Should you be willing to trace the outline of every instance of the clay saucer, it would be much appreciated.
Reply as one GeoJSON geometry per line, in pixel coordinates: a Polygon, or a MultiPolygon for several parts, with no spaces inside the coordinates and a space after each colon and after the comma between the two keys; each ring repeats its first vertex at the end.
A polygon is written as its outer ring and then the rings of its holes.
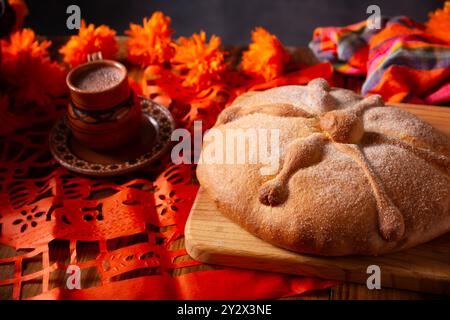
{"type": "Polygon", "coordinates": [[[124,174],[145,167],[159,158],[169,149],[171,142],[171,135],[175,127],[175,123],[170,113],[167,109],[144,97],[140,97],[142,109],[142,116],[141,127],[138,135],[125,145],[116,149],[104,151],[96,151],[84,146],[74,138],[69,127],[65,116],[57,121],[51,131],[49,139],[50,150],[57,161],[63,166],[72,171],[83,174],[94,176],[111,176],[124,174]]]}

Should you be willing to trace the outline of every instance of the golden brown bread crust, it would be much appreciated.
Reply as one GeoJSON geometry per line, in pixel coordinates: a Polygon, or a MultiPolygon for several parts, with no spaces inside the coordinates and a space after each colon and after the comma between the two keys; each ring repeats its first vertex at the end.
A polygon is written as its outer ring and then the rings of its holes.
{"type": "MultiPolygon", "coordinates": [[[[398,108],[384,106],[379,96],[372,96],[364,99],[349,90],[330,88],[323,79],[316,79],[307,86],[287,86],[241,96],[221,114],[215,127],[223,132],[227,129],[263,128],[280,130],[281,164],[276,175],[266,176],[260,174],[261,164],[213,164],[199,163],[197,171],[198,179],[223,213],[252,233],[276,245],[300,252],[336,256],[354,254],[375,255],[404,249],[430,240],[450,230],[450,142],[448,138],[411,114],[398,108]]],[[[224,153],[231,152],[235,145],[225,144],[224,153]]],[[[210,145],[205,143],[203,153],[210,145]]]]}

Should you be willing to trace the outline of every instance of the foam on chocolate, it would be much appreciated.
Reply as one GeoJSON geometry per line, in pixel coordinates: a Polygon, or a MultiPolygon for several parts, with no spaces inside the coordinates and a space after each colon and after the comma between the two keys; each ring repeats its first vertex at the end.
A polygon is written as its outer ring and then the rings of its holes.
{"type": "Polygon", "coordinates": [[[113,87],[119,83],[123,79],[123,75],[120,69],[112,66],[105,65],[94,68],[89,68],[81,72],[74,77],[73,82],[74,86],[81,90],[94,91],[103,91],[113,87]]]}

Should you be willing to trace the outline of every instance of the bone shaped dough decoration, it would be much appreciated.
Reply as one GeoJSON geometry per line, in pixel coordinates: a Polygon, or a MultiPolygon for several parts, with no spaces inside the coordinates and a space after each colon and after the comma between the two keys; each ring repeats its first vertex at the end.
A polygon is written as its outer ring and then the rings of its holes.
{"type": "MultiPolygon", "coordinates": [[[[269,177],[258,177],[250,167],[237,166],[229,172],[244,170],[243,183],[257,194],[258,206],[251,195],[245,197],[249,203],[242,205],[243,199],[230,206],[223,196],[217,196],[218,186],[214,184],[208,165],[199,165],[198,172],[199,180],[218,203],[223,212],[251,232],[271,242],[297,251],[331,255],[341,255],[357,253],[376,254],[398,250],[412,245],[424,238],[431,238],[433,234],[426,225],[427,220],[442,219],[444,223],[433,233],[438,234],[450,229],[449,205],[450,201],[449,175],[450,171],[450,143],[447,138],[407,112],[385,105],[379,94],[363,98],[348,90],[330,87],[324,79],[317,78],[305,86],[289,86],[271,89],[263,92],[249,93],[237,98],[233,105],[223,111],[216,123],[216,128],[235,127],[249,127],[251,122],[260,127],[269,121],[279,124],[282,131],[291,124],[295,127],[302,124],[310,129],[309,134],[291,135],[296,130],[291,128],[283,142],[283,151],[280,156],[280,167],[276,175],[269,177]],[[356,195],[358,208],[366,207],[367,214],[357,212],[361,219],[355,225],[361,224],[369,231],[375,214],[377,235],[373,231],[367,235],[354,231],[357,240],[354,244],[346,243],[345,238],[352,238],[351,230],[340,231],[335,229],[350,229],[343,224],[352,217],[352,208],[338,212],[339,208],[346,207],[340,201],[338,207],[334,209],[324,203],[313,207],[301,205],[315,196],[311,191],[297,188],[305,183],[300,181],[302,174],[306,180],[314,182],[324,171],[333,171],[324,164],[336,165],[337,160],[331,161],[327,159],[345,157],[343,166],[354,172],[359,184],[354,187],[365,191],[362,196],[356,195]],[[434,178],[430,188],[437,191],[435,199],[431,193],[419,201],[412,201],[411,197],[423,197],[396,188],[412,184],[400,180],[401,166],[390,158],[394,152],[400,153],[411,172],[407,178],[420,190],[430,185],[427,181],[419,181],[412,175],[415,166],[424,166],[434,178]],[[309,210],[321,216],[320,207],[325,207],[324,212],[337,223],[334,227],[322,218],[313,217],[309,210]],[[278,213],[284,216],[291,215],[292,220],[286,220],[287,230],[277,230],[283,223],[278,213]],[[413,203],[419,203],[424,212],[412,212],[413,203]],[[294,204],[298,205],[298,213],[290,207],[294,204]],[[373,152],[374,147],[380,149],[379,155],[373,152]],[[426,236],[418,234],[426,228],[426,236]],[[430,214],[430,208],[436,208],[436,212],[430,214]],[[346,233],[340,240],[339,233],[346,233]],[[320,232],[321,227],[329,232],[320,232]],[[417,221],[420,226],[412,226],[417,221]],[[303,236],[297,232],[306,232],[303,236]],[[339,242],[344,243],[339,249],[339,242]]],[[[337,197],[352,198],[351,194],[339,195],[339,189],[345,181],[338,181],[340,177],[333,172],[337,176],[335,190],[330,187],[329,194],[335,193],[337,197]]],[[[217,174],[225,173],[225,167],[217,166],[215,170],[217,174]]],[[[225,190],[229,197],[233,198],[233,191],[225,190]]],[[[308,188],[314,190],[315,185],[311,183],[308,188]]],[[[320,196],[322,201],[331,201],[320,196]]],[[[308,201],[316,203],[317,199],[308,201]]]]}

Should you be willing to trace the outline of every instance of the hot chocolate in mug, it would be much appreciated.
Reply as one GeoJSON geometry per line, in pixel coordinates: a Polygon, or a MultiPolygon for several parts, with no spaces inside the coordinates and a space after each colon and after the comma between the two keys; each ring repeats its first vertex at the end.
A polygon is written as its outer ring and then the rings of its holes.
{"type": "Polygon", "coordinates": [[[75,138],[87,147],[97,150],[104,150],[117,148],[126,143],[136,136],[140,128],[140,122],[142,121],[141,108],[138,98],[130,88],[128,81],[127,70],[125,66],[118,62],[110,60],[103,60],[99,58],[88,62],[73,69],[68,75],[66,81],[70,90],[71,100],[68,107],[68,123],[75,138]]]}

